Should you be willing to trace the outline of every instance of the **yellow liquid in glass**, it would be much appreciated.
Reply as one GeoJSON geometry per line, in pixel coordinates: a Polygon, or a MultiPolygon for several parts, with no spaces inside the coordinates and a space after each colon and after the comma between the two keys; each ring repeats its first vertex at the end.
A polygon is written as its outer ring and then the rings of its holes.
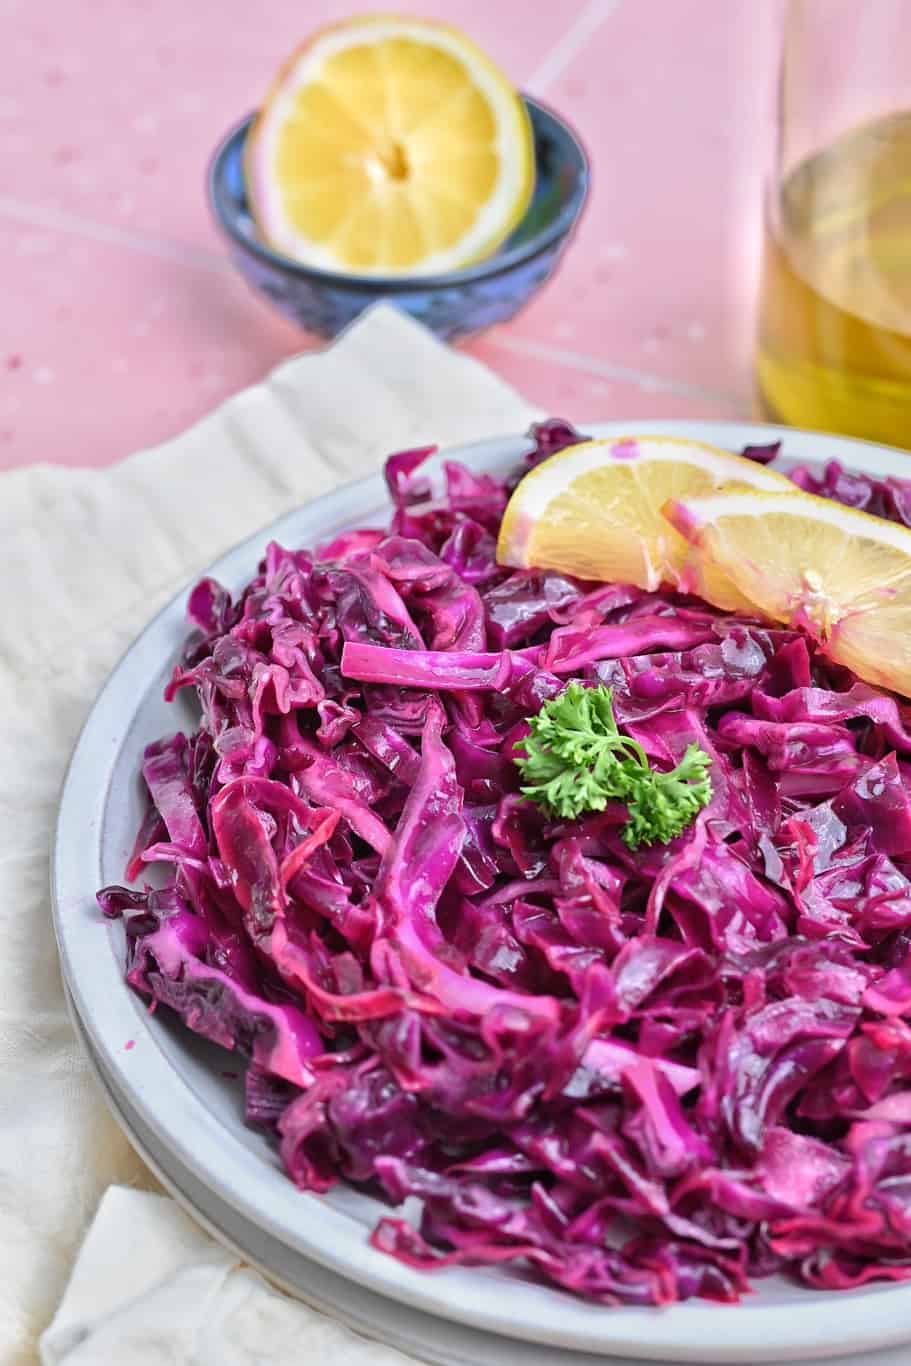
{"type": "Polygon", "coordinates": [[[790,425],[837,432],[911,448],[911,110],[860,127],[799,166],[783,183],[778,226],[766,228],[760,308],[757,372],[760,395],[771,416],[790,425]]]}

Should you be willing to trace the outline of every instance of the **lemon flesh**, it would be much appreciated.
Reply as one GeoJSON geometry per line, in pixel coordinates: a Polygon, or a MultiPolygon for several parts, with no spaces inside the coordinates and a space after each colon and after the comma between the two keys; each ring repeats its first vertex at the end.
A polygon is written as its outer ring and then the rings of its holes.
{"type": "Polygon", "coordinates": [[[361,17],[317,32],[288,62],[251,131],[246,154],[247,191],[259,227],[273,248],[313,268],[367,275],[437,274],[461,268],[491,253],[513,231],[528,207],[534,185],[534,148],[527,108],[500,71],[470,40],[453,28],[427,20],[361,17]]]}
{"type": "Polygon", "coordinates": [[[703,443],[649,436],[629,437],[580,443],[554,455],[527,474],[514,491],[502,520],[497,553],[500,563],[555,570],[582,578],[633,584],[653,591],[663,583],[684,587],[688,544],[662,515],[662,506],[670,499],[711,492],[722,487],[756,488],[780,496],[796,491],[788,478],[755,462],[703,443]]]}
{"type": "Polygon", "coordinates": [[[833,659],[866,680],[911,697],[911,530],[836,503],[800,492],[785,500],[758,493],[723,492],[712,496],[681,499],[667,505],[667,517],[691,545],[692,562],[702,596],[726,608],[726,584],[763,616],[807,630],[833,659]]]}

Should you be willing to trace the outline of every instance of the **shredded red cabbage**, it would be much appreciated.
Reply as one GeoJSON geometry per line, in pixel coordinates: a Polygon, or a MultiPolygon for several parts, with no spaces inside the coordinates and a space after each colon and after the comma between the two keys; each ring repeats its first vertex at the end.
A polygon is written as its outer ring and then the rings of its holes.
{"type": "MultiPolygon", "coordinates": [[[[135,880],[149,862],[171,865],[165,890],[108,888],[98,895],[106,915],[125,915],[130,985],[178,1013],[188,1027],[247,1057],[247,1120],[274,1135],[291,1178],[307,1191],[351,1181],[394,1205],[416,1196],[423,1211],[418,1228],[394,1214],[379,1223],[373,1245],[415,1267],[516,1262],[550,1282],[609,1304],[663,1304],[695,1295],[735,1301],[752,1278],[782,1271],[810,1286],[838,1289],[911,1276],[911,719],[902,703],[831,666],[798,633],[721,613],[691,598],[497,567],[494,540],[511,484],[449,464],[446,497],[433,501],[419,450],[392,457],[386,470],[394,509],[389,530],[346,533],[317,554],[270,545],[255,577],[236,601],[209,579],[194,588],[188,608],[195,629],[168,691],[195,688],[202,714],[198,731],[149,746],[142,766],[150,803],[127,874],[135,880]],[[627,849],[623,808],[557,823],[521,797],[512,749],[534,713],[572,678],[611,686],[617,719],[658,768],[673,766],[693,741],[712,757],[713,801],[672,845],[627,849]]],[[[802,485],[905,520],[906,491],[830,468],[820,482],[801,472],[802,485]]],[[[528,466],[579,437],[567,423],[540,424],[528,466]]]]}
{"type": "Polygon", "coordinates": [[[827,462],[819,477],[807,466],[798,466],[790,472],[790,477],[803,490],[892,521],[911,527],[911,481],[892,476],[880,479],[875,477],[846,470],[837,460],[827,462]]]}

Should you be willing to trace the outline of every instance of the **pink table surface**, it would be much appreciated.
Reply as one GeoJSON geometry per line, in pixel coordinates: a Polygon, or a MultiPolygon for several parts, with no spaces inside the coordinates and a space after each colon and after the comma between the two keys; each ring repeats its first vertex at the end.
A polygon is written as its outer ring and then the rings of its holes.
{"type": "MultiPolygon", "coordinates": [[[[312,26],[351,12],[346,0],[271,0],[266,6],[227,0],[77,0],[41,6],[31,0],[0,0],[0,468],[37,461],[100,466],[174,434],[311,341],[271,311],[235,274],[209,218],[202,181],[210,151],[226,128],[258,103],[278,63],[312,26]]],[[[464,27],[499,60],[518,86],[549,101],[575,125],[592,155],[594,185],[587,216],[557,277],[520,316],[466,346],[544,408],[576,419],[744,415],[751,409],[750,354],[761,170],[768,137],[776,0],[555,0],[544,7],[522,0],[402,0],[397,10],[443,17],[464,27]]]]}

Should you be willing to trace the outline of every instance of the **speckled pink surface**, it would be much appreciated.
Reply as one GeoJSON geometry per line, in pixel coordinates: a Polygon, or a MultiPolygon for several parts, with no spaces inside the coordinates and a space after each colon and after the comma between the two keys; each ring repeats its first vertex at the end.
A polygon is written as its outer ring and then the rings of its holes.
{"type": "MultiPolygon", "coordinates": [[[[313,344],[253,295],[233,271],[208,216],[202,181],[209,153],[226,128],[258,103],[278,63],[310,27],[351,12],[346,0],[271,0],[267,6],[224,0],[74,0],[55,4],[0,0],[0,468],[35,461],[102,465],[173,435],[232,393],[264,376],[276,362],[313,344]]],[[[594,185],[588,213],[557,277],[517,319],[468,344],[469,349],[543,407],[575,419],[744,414],[751,410],[750,352],[761,169],[767,148],[776,0],[553,0],[548,6],[513,0],[405,0],[391,8],[446,18],[463,26],[496,57],[517,84],[553,104],[578,129],[592,157],[594,185]]]]}

